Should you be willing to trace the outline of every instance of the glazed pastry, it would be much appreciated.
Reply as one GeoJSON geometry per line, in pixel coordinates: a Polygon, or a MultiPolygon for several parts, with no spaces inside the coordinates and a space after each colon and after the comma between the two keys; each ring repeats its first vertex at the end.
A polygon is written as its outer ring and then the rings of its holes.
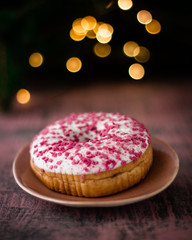
{"type": "Polygon", "coordinates": [[[43,129],[34,139],[30,146],[31,165],[32,169],[38,178],[49,188],[55,191],[74,196],[95,197],[110,195],[125,190],[141,181],[145,176],[149,170],[152,164],[152,149],[150,141],[150,135],[144,125],[132,118],[118,113],[98,113],[93,112],[89,113],[84,113],[72,114],[61,120],[59,120],[43,129]]]}

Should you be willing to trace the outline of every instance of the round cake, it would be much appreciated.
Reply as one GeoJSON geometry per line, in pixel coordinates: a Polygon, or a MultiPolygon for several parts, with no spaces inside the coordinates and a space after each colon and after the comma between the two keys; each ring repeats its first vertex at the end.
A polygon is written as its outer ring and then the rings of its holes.
{"type": "Polygon", "coordinates": [[[74,113],[62,119],[57,121],[43,129],[34,139],[30,146],[31,168],[38,178],[49,188],[55,191],[74,196],[97,197],[109,195],[125,190],[141,181],[145,176],[149,170],[152,164],[152,149],[150,141],[150,136],[148,131],[143,124],[132,118],[118,113],[112,113],[92,112],[90,113],[74,113]]]}

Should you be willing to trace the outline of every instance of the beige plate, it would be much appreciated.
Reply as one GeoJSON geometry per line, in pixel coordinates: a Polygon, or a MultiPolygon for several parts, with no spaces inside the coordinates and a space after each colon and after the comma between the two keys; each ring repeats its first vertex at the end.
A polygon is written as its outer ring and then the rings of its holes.
{"type": "Polygon", "coordinates": [[[108,207],[124,205],[129,204],[143,200],[151,197],[159,193],[168,187],[172,182],[175,178],[178,172],[179,166],[179,160],[177,155],[175,151],[167,144],[157,138],[152,137],[152,144],[154,155],[154,161],[152,166],[148,174],[144,180],[135,186],[127,190],[117,194],[105,197],[93,198],[75,197],[62,194],[50,190],[39,181],[33,173],[30,167],[29,158],[29,144],[25,145],[19,152],[16,157],[13,164],[13,174],[16,181],[19,186],[25,191],[32,195],[41,199],[60,204],[67,206],[80,207],[108,207]]]}

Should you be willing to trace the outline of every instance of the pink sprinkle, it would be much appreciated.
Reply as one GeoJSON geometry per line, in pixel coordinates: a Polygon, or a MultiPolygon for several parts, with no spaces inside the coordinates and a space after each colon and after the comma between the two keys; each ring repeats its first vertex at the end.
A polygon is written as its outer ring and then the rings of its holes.
{"type": "Polygon", "coordinates": [[[41,146],[46,144],[47,142],[47,140],[45,140],[41,142],[40,143],[41,146]]]}
{"type": "Polygon", "coordinates": [[[121,161],[121,165],[123,166],[126,165],[126,161],[122,160],[124,161],[121,161]]]}
{"type": "Polygon", "coordinates": [[[65,152],[65,156],[67,157],[71,154],[69,152],[65,152]]]}
{"type": "Polygon", "coordinates": [[[121,158],[119,154],[117,154],[116,157],[117,160],[121,160],[121,158]]]}
{"type": "Polygon", "coordinates": [[[107,172],[109,169],[113,169],[115,167],[116,163],[114,160],[107,160],[104,164],[107,172]]]}
{"type": "Polygon", "coordinates": [[[134,149],[133,149],[129,151],[129,154],[134,154],[134,149]]]}
{"type": "Polygon", "coordinates": [[[58,166],[56,165],[54,165],[55,170],[58,166]]]}
{"type": "Polygon", "coordinates": [[[138,159],[134,156],[130,156],[130,158],[132,161],[136,161],[138,159]]]}
{"type": "Polygon", "coordinates": [[[147,145],[144,141],[141,146],[142,148],[146,148],[147,146],[147,145]]]}
{"type": "Polygon", "coordinates": [[[89,148],[91,151],[95,150],[95,146],[94,148],[93,146],[89,148]]]}
{"type": "Polygon", "coordinates": [[[42,173],[43,171],[44,173],[44,169],[40,169],[42,173]]]}
{"type": "Polygon", "coordinates": [[[49,169],[53,169],[53,168],[52,164],[50,167],[49,165],[49,169]]]}
{"type": "Polygon", "coordinates": [[[33,153],[33,154],[37,153],[38,149],[36,149],[33,153]]]}
{"type": "Polygon", "coordinates": [[[57,157],[57,153],[53,152],[51,152],[51,153],[53,157],[57,157]]]}
{"type": "Polygon", "coordinates": [[[62,161],[62,160],[55,162],[59,165],[61,165],[62,161]]]}
{"type": "Polygon", "coordinates": [[[79,164],[79,160],[73,160],[72,163],[72,165],[79,164]]]}

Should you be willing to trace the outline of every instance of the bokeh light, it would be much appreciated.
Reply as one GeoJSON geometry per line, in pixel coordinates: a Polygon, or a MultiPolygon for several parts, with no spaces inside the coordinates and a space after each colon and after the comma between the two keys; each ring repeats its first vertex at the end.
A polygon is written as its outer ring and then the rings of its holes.
{"type": "Polygon", "coordinates": [[[111,46],[109,44],[105,44],[97,43],[95,44],[93,49],[96,56],[103,58],[109,56],[109,55],[111,52],[111,46]]]}
{"type": "Polygon", "coordinates": [[[141,64],[136,63],[132,64],[129,68],[128,72],[129,72],[130,77],[136,80],[139,80],[143,78],[145,73],[145,69],[144,68],[141,64]]]}
{"type": "Polygon", "coordinates": [[[153,19],[150,23],[145,25],[145,27],[148,33],[153,34],[158,34],[161,30],[161,25],[158,20],[153,19]]]}
{"type": "Polygon", "coordinates": [[[104,23],[102,22],[97,22],[97,23],[94,29],[93,30],[95,33],[96,35],[99,29],[99,26],[104,23]]]}
{"type": "Polygon", "coordinates": [[[96,38],[98,41],[99,42],[104,44],[110,42],[112,38],[111,34],[109,37],[104,37],[99,34],[99,32],[97,32],[96,37],[96,38]]]}
{"type": "Polygon", "coordinates": [[[80,59],[76,57],[71,57],[73,58],[68,59],[66,63],[66,67],[68,70],[69,71],[73,73],[74,73],[78,72],[81,68],[82,67],[82,63],[80,59]]]}
{"type": "Polygon", "coordinates": [[[29,58],[29,63],[31,67],[40,67],[41,66],[43,62],[43,58],[41,54],[37,52],[36,52],[32,54],[31,54],[29,58]]]}
{"type": "Polygon", "coordinates": [[[94,30],[96,33],[96,38],[98,41],[99,42],[105,44],[111,41],[113,32],[114,31],[113,28],[110,24],[104,23],[98,23],[98,29],[95,28],[94,30]],[[97,29],[97,33],[96,31],[97,29]]]}
{"type": "Polygon", "coordinates": [[[109,24],[104,23],[100,24],[100,25],[98,29],[98,31],[99,35],[100,35],[105,38],[109,37],[113,34],[113,30],[114,31],[112,26],[109,24]]]}
{"type": "Polygon", "coordinates": [[[88,16],[84,17],[81,21],[81,26],[86,30],[90,30],[94,29],[97,23],[96,19],[94,17],[90,16],[88,16]]]}
{"type": "Polygon", "coordinates": [[[142,10],[138,12],[137,15],[137,20],[142,24],[149,24],[152,20],[152,16],[150,12],[146,10],[142,10]]]}
{"type": "Polygon", "coordinates": [[[92,30],[90,30],[88,31],[86,36],[90,39],[95,39],[96,37],[96,33],[92,30]]]}
{"type": "Polygon", "coordinates": [[[137,47],[139,48],[139,51],[138,51],[137,48],[134,50],[139,52],[135,57],[135,60],[141,63],[145,63],[146,62],[150,59],[150,54],[149,50],[145,47],[141,46],[137,47]]]}
{"type": "Polygon", "coordinates": [[[138,53],[139,55],[139,46],[136,42],[132,41],[129,41],[125,43],[123,47],[123,51],[125,55],[131,57],[135,57],[138,53]]]}
{"type": "Polygon", "coordinates": [[[120,9],[124,10],[128,10],[133,6],[133,2],[130,0],[118,0],[118,5],[120,9]]]}
{"type": "Polygon", "coordinates": [[[84,39],[86,35],[87,34],[82,33],[84,34],[80,34],[76,33],[73,29],[71,29],[69,34],[72,40],[73,39],[75,41],[80,41],[84,39]]]}
{"type": "Polygon", "coordinates": [[[87,31],[83,28],[81,24],[82,18],[77,18],[79,19],[74,20],[72,24],[72,28],[76,34],[81,34],[82,35],[87,33],[87,31]]]}
{"type": "Polygon", "coordinates": [[[29,102],[31,97],[29,91],[25,89],[20,89],[16,94],[16,98],[18,103],[23,104],[25,104],[29,102]]]}

